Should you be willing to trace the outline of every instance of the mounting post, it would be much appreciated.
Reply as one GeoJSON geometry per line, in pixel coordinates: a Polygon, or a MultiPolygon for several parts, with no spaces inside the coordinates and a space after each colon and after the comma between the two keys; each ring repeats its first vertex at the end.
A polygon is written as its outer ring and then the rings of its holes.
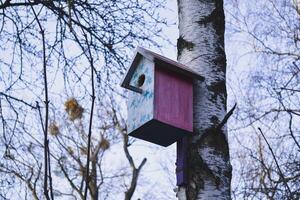
{"type": "Polygon", "coordinates": [[[177,186],[186,186],[187,184],[187,178],[188,174],[187,165],[187,151],[188,145],[187,140],[188,142],[188,138],[187,136],[177,141],[177,149],[176,168],[176,172],[177,186]]]}

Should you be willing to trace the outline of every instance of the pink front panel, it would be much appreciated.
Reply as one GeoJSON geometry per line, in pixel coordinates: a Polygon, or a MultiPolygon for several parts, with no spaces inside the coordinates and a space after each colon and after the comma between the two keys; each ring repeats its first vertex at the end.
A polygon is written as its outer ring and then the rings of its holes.
{"type": "Polygon", "coordinates": [[[174,72],[168,71],[160,67],[155,66],[154,106],[154,118],[160,121],[182,129],[192,132],[193,128],[193,85],[192,80],[174,72]]]}

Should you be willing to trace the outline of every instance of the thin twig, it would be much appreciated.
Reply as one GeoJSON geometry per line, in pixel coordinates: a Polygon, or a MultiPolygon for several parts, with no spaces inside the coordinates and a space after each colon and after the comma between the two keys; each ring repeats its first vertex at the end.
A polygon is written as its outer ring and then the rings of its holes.
{"type": "Polygon", "coordinates": [[[292,194],[291,190],[287,183],[285,178],[282,172],[282,170],[281,170],[275,155],[272,148],[271,147],[265,136],[262,131],[261,128],[258,127],[259,132],[262,134],[263,138],[265,141],[270,151],[275,162],[279,172],[281,178],[289,193],[292,194]]]}
{"type": "Polygon", "coordinates": [[[289,124],[289,128],[290,134],[295,143],[299,150],[300,150],[300,145],[297,140],[293,132],[292,127],[292,123],[293,119],[292,116],[293,118],[292,114],[289,113],[290,117],[289,124]]]}
{"type": "Polygon", "coordinates": [[[40,120],[43,133],[45,132],[44,127],[45,129],[42,116],[41,109],[39,105],[39,103],[37,100],[36,103],[37,107],[36,105],[37,108],[40,120]]]}
{"type": "Polygon", "coordinates": [[[48,177],[50,180],[50,185],[49,183],[51,199],[53,200],[54,198],[52,185],[52,181],[51,172],[48,168],[50,169],[50,164],[48,161],[51,159],[48,159],[48,155],[50,155],[49,151],[48,136],[48,132],[49,112],[49,106],[48,89],[47,76],[46,55],[45,36],[45,32],[32,5],[30,5],[31,8],[33,12],[35,18],[38,24],[42,38],[43,52],[43,76],[44,80],[45,98],[44,102],[45,104],[45,114],[44,135],[44,196],[45,194],[47,200],[51,200],[50,199],[48,191],[48,177]]]}
{"type": "Polygon", "coordinates": [[[8,99],[12,99],[12,100],[20,102],[26,105],[27,106],[28,106],[33,109],[37,109],[37,107],[29,103],[28,103],[25,101],[21,99],[19,99],[13,96],[6,94],[2,92],[0,92],[0,96],[4,96],[8,101],[8,99]]]}
{"type": "MultiPolygon", "coordinates": [[[[92,100],[90,116],[89,125],[87,151],[86,170],[85,176],[86,182],[84,193],[84,199],[86,200],[87,198],[87,191],[89,186],[90,176],[89,170],[90,162],[91,141],[92,129],[93,115],[94,111],[95,97],[95,92],[94,73],[94,63],[91,50],[90,47],[91,44],[88,43],[88,39],[85,33],[84,34],[87,43],[88,51],[89,55],[86,55],[90,63],[91,79],[92,85],[91,83],[92,94],[91,96],[92,100]]],[[[83,29],[82,31],[84,32],[83,29]]]]}
{"type": "Polygon", "coordinates": [[[49,147],[49,140],[47,140],[47,149],[46,153],[47,151],[48,165],[48,169],[49,179],[50,191],[51,199],[54,200],[54,197],[52,185],[53,185],[52,182],[51,170],[51,166],[50,162],[51,164],[51,159],[49,147]]]}

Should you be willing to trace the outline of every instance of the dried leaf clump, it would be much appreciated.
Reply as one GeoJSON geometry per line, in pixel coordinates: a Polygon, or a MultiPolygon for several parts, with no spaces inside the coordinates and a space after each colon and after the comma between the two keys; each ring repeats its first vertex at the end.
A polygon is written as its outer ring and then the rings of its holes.
{"type": "Polygon", "coordinates": [[[54,136],[57,136],[59,133],[59,128],[56,123],[55,124],[54,122],[50,124],[49,127],[49,133],[54,136]]]}
{"type": "Polygon", "coordinates": [[[69,146],[67,148],[68,153],[72,155],[74,154],[73,148],[69,146]]]}
{"type": "Polygon", "coordinates": [[[100,148],[105,151],[106,150],[110,147],[110,144],[108,140],[103,137],[102,138],[100,144],[100,148]]]}
{"type": "Polygon", "coordinates": [[[87,152],[87,147],[80,147],[80,153],[83,155],[87,155],[88,151],[87,152]]]}
{"type": "Polygon", "coordinates": [[[65,103],[65,109],[68,114],[71,121],[74,121],[76,119],[81,119],[82,117],[83,112],[84,110],[79,104],[75,98],[72,98],[68,100],[65,103]]]}
{"type": "Polygon", "coordinates": [[[81,176],[84,176],[86,172],[86,167],[82,166],[80,166],[79,173],[81,176]]]}

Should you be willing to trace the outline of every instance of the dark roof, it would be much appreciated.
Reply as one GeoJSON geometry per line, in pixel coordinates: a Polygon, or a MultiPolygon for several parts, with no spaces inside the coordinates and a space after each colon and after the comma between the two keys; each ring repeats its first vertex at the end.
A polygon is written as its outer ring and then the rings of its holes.
{"type": "Polygon", "coordinates": [[[122,82],[121,86],[130,89],[134,89],[129,86],[129,84],[130,80],[135,70],[136,69],[141,58],[144,57],[152,61],[157,64],[158,64],[159,67],[162,67],[167,69],[171,71],[177,72],[185,76],[203,81],[204,77],[190,69],[186,66],[180,63],[163,56],[160,55],[149,50],[145,49],[141,47],[137,47],[135,54],[129,68],[123,81],[122,82]]]}

